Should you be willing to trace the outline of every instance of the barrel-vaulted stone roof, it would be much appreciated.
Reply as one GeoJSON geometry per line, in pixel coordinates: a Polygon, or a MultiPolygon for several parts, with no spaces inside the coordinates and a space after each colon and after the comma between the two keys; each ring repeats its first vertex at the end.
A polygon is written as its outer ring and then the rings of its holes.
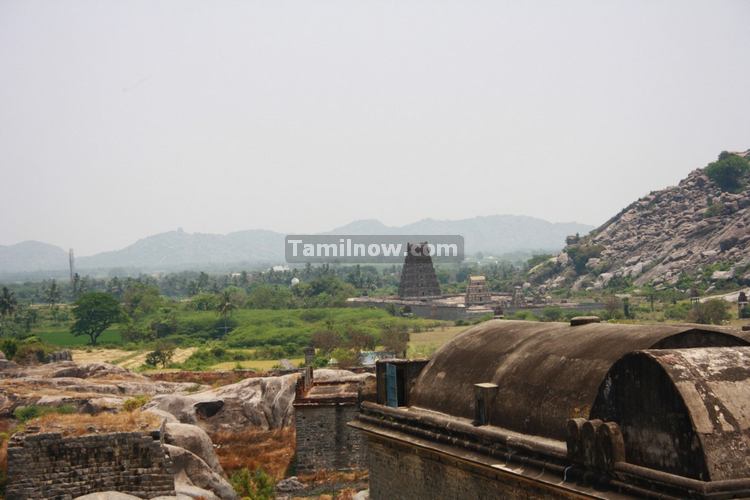
{"type": "Polygon", "coordinates": [[[590,417],[618,423],[623,433],[627,462],[705,481],[715,481],[746,478],[750,477],[750,347],[708,348],[640,351],[626,355],[611,368],[600,389],[590,417]]]}
{"type": "Polygon", "coordinates": [[[578,417],[588,418],[603,380],[613,364],[627,353],[649,349],[677,349],[750,345],[742,333],[703,325],[637,325],[594,323],[571,326],[567,323],[556,323],[492,320],[468,329],[439,350],[421,373],[411,393],[410,406],[470,419],[474,417],[474,385],[481,383],[492,383],[498,386],[493,406],[489,409],[489,424],[517,432],[565,441],[566,420],[578,417]]]}

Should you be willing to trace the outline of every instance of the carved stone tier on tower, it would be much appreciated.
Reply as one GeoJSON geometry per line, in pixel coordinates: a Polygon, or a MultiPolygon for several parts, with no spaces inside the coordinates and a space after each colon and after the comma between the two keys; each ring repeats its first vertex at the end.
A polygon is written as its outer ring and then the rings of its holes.
{"type": "Polygon", "coordinates": [[[429,251],[427,242],[415,244],[407,243],[407,255],[404,262],[398,293],[400,298],[418,298],[437,297],[441,295],[440,288],[429,251]]]}
{"type": "Polygon", "coordinates": [[[491,300],[490,292],[489,292],[485,276],[470,276],[466,292],[465,302],[466,306],[486,304],[491,300]]]}

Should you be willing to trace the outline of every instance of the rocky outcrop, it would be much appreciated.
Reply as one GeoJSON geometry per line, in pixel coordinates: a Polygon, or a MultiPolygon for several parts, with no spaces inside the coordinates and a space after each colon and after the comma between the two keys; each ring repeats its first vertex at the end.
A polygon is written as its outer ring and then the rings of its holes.
{"type": "Polygon", "coordinates": [[[212,441],[205,431],[194,425],[178,423],[168,423],[164,426],[165,432],[165,443],[179,447],[187,450],[194,454],[204,461],[213,471],[221,475],[225,474],[224,473],[214,450],[212,441]]]}
{"type": "Polygon", "coordinates": [[[16,366],[0,371],[0,417],[9,417],[17,407],[35,404],[50,406],[72,405],[81,412],[90,413],[98,413],[102,411],[118,411],[128,398],[139,395],[180,394],[195,390],[196,384],[155,381],[117,366],[104,363],[96,363],[79,365],[70,361],[33,366],[16,366]]]}
{"type": "MultiPolygon", "coordinates": [[[[290,374],[285,376],[252,378],[218,388],[190,394],[176,395],[157,395],[143,408],[147,411],[157,411],[171,414],[181,423],[198,425],[209,433],[224,431],[242,431],[250,429],[268,430],[292,425],[294,417],[293,405],[298,374],[290,374]]],[[[315,379],[321,381],[332,380],[349,381],[361,381],[373,376],[369,374],[358,374],[345,370],[315,369],[315,379]]]]}
{"type": "MultiPolygon", "coordinates": [[[[719,281],[744,278],[742,274],[750,268],[750,192],[746,190],[738,193],[723,192],[705,173],[702,168],[692,172],[676,186],[653,192],[633,203],[603,225],[582,238],[571,238],[561,254],[531,271],[531,277],[548,288],[568,287],[593,289],[606,287],[614,279],[625,278],[637,285],[652,284],[658,287],[674,286],[683,274],[695,277],[709,270],[708,280],[719,281]]],[[[750,151],[740,154],[750,159],[750,151]]]]}
{"type": "Polygon", "coordinates": [[[184,395],[157,395],[144,407],[148,410],[155,409],[172,414],[181,423],[198,425],[210,433],[221,431],[239,431],[251,428],[266,430],[292,425],[293,419],[293,405],[297,373],[278,377],[266,377],[247,379],[237,383],[210,390],[184,395]]]}
{"type": "Polygon", "coordinates": [[[183,491],[188,491],[195,487],[211,492],[218,498],[222,500],[235,500],[237,496],[230,483],[221,475],[213,470],[207,463],[194,453],[183,448],[167,444],[165,447],[172,462],[175,475],[175,489],[178,495],[183,491]]]}

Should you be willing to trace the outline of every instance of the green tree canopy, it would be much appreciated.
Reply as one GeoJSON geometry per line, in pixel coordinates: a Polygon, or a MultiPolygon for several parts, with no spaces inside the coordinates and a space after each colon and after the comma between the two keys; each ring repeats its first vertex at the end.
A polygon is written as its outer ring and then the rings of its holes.
{"type": "Polygon", "coordinates": [[[0,296],[0,316],[4,317],[14,315],[17,309],[18,304],[16,299],[15,294],[6,287],[3,287],[0,296]]]}
{"type": "Polygon", "coordinates": [[[123,296],[123,306],[128,315],[132,318],[136,319],[151,313],[155,311],[159,308],[163,301],[158,287],[153,285],[137,282],[132,282],[125,290],[123,296]]]}
{"type": "Polygon", "coordinates": [[[717,161],[709,164],[705,170],[706,175],[720,187],[724,191],[733,192],[737,192],[741,190],[744,184],[746,174],[750,171],[750,165],[747,160],[739,156],[722,151],[717,161]]]}
{"type": "Polygon", "coordinates": [[[112,325],[125,319],[125,315],[120,305],[116,299],[107,293],[97,292],[91,292],[83,295],[76,301],[72,311],[75,318],[75,322],[71,327],[71,333],[76,336],[85,335],[89,336],[91,345],[95,345],[99,336],[108,328],[112,325]]]}

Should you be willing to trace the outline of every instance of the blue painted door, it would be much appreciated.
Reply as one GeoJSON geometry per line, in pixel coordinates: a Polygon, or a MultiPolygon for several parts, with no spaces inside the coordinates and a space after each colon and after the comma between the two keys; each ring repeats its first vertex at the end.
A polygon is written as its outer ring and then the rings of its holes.
{"type": "Polygon", "coordinates": [[[398,399],[397,370],[395,365],[387,362],[386,367],[386,404],[390,407],[398,407],[398,399]]]}

